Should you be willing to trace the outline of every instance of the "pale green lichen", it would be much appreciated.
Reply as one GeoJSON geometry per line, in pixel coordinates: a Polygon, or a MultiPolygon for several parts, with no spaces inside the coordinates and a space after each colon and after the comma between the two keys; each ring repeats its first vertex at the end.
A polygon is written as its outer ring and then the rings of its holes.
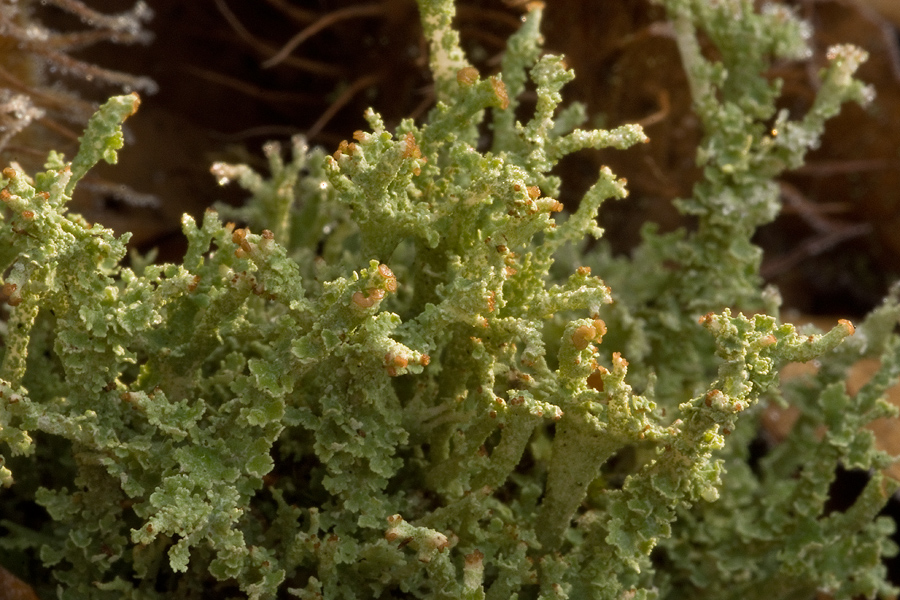
{"type": "Polygon", "coordinates": [[[892,522],[875,517],[895,486],[879,472],[891,459],[875,450],[864,423],[892,412],[881,397],[900,369],[900,342],[890,332],[900,316],[900,305],[893,296],[854,333],[847,321],[825,334],[799,333],[773,316],[732,314],[732,310],[777,312],[777,300],[759,290],[759,251],[749,239],[778,209],[772,176],[799,164],[841,102],[866,95],[852,75],[862,56],[852,48],[835,48],[812,110],[798,121],[774,110],[779,84],[762,76],[771,56],[796,57],[804,53],[803,26],[787,11],[752,12],[752,3],[666,1],[706,135],[698,154],[705,177],[679,208],[699,218],[696,231],[661,236],[649,231],[632,259],[580,253],[586,236],[602,236],[594,217],[605,198],[626,196],[625,185],[605,167],[575,210],[560,214],[559,179],[550,172],[562,157],[583,148],[626,147],[645,140],[639,126],[584,131],[582,107],[560,108],[562,86],[573,77],[558,57],[541,56],[538,5],[510,41],[500,75],[481,78],[466,61],[451,25],[453,6],[449,0],[420,0],[439,100],[423,124],[406,121],[390,133],[374,111],[366,114],[372,131],[356,133],[331,156],[296,139],[287,162],[278,144],[267,145],[268,177],[241,165],[216,164],[212,171],[222,184],[234,179],[253,195],[245,206],[182,219],[188,248],[182,265],[121,264],[127,239],[64,211],[70,192],[89,166],[121,147],[119,124],[137,106],[135,96],[114,98],[91,121],[72,164],[55,154],[35,179],[12,169],[5,170],[0,254],[10,306],[0,367],[0,438],[8,450],[0,471],[9,515],[35,500],[51,518],[28,525],[4,521],[3,553],[10,560],[37,556],[52,570],[61,598],[532,598],[810,598],[820,590],[840,599],[889,593],[880,559],[892,552],[892,522]],[[792,434],[751,469],[747,455],[764,403],[788,402],[803,413],[792,434]],[[825,513],[825,500],[837,465],[874,471],[870,483],[848,511],[825,513]],[[853,398],[843,389],[843,372],[862,356],[881,356],[882,371],[853,398]],[[817,376],[781,385],[777,373],[786,362],[820,360],[817,376]],[[514,115],[528,76],[537,90],[537,109],[523,124],[514,115]],[[697,29],[719,46],[723,62],[712,63],[698,50],[697,29]],[[493,138],[483,142],[485,111],[492,111],[493,138]]]}

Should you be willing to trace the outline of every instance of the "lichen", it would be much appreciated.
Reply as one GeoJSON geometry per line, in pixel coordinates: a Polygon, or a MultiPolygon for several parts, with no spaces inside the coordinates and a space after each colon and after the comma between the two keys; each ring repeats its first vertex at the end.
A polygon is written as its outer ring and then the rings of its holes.
{"type": "Polygon", "coordinates": [[[866,88],[852,77],[863,56],[850,46],[834,49],[811,110],[798,119],[775,109],[780,83],[764,77],[769,61],[803,55],[803,24],[787,11],[754,12],[752,2],[665,0],[706,134],[697,155],[705,176],[678,208],[698,219],[694,231],[660,235],[649,229],[633,257],[613,257],[602,248],[585,254],[586,237],[603,237],[595,218],[602,201],[626,197],[626,185],[605,167],[577,206],[562,210],[555,167],[562,158],[585,148],[625,148],[647,140],[638,126],[583,130],[584,109],[561,106],[563,85],[574,77],[560,57],[541,54],[539,2],[509,43],[500,74],[481,75],[467,61],[452,27],[451,0],[419,0],[439,101],[422,124],[407,120],[389,132],[376,112],[367,112],[370,131],[358,131],[331,155],[295,137],[287,160],[279,144],[267,144],[268,175],[242,165],[214,164],[212,172],[222,185],[234,180],[251,194],[246,205],[182,218],[188,245],[182,264],[123,263],[127,238],[66,211],[66,201],[89,167],[122,147],[120,123],[137,108],[136,95],[112,98],[89,123],[74,160],[52,153],[43,172],[32,177],[11,167],[3,171],[0,259],[9,310],[0,365],[0,472],[7,514],[30,514],[26,524],[4,520],[3,556],[41,562],[52,571],[60,598],[489,598],[810,598],[820,591],[841,599],[890,593],[880,558],[892,553],[892,522],[876,515],[896,485],[880,473],[891,458],[876,451],[865,423],[893,412],[882,396],[900,370],[900,340],[890,332],[900,316],[896,295],[857,328],[842,320],[829,332],[801,332],[779,320],[777,293],[760,290],[759,253],[750,236],[778,210],[773,176],[800,164],[842,102],[865,99],[866,88]],[[794,405],[802,414],[790,435],[753,466],[748,455],[765,404],[794,405]],[[837,466],[871,470],[870,483],[848,510],[827,512],[828,489],[837,466]],[[883,368],[855,397],[846,393],[842,376],[855,359],[880,356],[883,368]],[[816,359],[821,367],[810,378],[781,384],[777,373],[787,363],[816,359]],[[529,118],[519,98],[530,84],[538,100],[529,118]],[[700,32],[719,49],[715,62],[699,50],[700,32]]]}

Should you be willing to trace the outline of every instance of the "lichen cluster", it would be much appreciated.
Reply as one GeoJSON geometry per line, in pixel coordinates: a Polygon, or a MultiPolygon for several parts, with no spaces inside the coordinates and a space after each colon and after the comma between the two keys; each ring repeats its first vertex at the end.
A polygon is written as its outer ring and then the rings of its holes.
{"type": "Polygon", "coordinates": [[[38,581],[37,557],[51,570],[61,598],[523,598],[811,598],[820,591],[845,599],[891,592],[880,559],[893,552],[891,521],[875,516],[897,486],[880,472],[892,459],[876,451],[865,423],[892,412],[881,396],[900,370],[900,341],[891,333],[900,315],[894,296],[857,328],[843,320],[827,333],[800,332],[779,321],[777,292],[760,290],[759,251],[750,238],[779,208],[774,175],[797,165],[845,100],[864,100],[868,90],[851,76],[863,57],[854,47],[834,48],[811,109],[795,119],[775,109],[780,84],[763,76],[769,61],[803,55],[804,25],[781,7],[755,13],[751,2],[665,0],[706,135],[697,155],[705,176],[678,208],[697,219],[693,231],[661,235],[650,229],[631,258],[584,250],[588,236],[602,237],[595,217],[603,200],[626,196],[625,183],[604,167],[578,206],[562,207],[554,168],[562,157],[586,148],[625,148],[646,140],[639,126],[585,131],[582,106],[561,106],[561,89],[573,76],[560,57],[542,54],[538,3],[509,43],[499,75],[481,76],[460,50],[451,0],[419,0],[439,102],[422,124],[406,121],[388,132],[377,113],[331,155],[295,139],[287,160],[278,144],[267,145],[268,175],[242,165],[214,164],[212,171],[222,184],[236,180],[251,196],[246,205],[182,218],[188,247],[182,264],[158,264],[135,254],[124,267],[127,238],[65,211],[76,182],[100,159],[113,162],[122,142],[120,123],[138,107],[136,95],[113,98],[93,117],[72,162],[55,153],[34,178],[11,167],[3,171],[0,255],[8,306],[0,374],[3,505],[2,556],[38,581]],[[764,405],[796,406],[802,415],[788,438],[757,461],[748,455],[764,405]],[[848,510],[825,511],[836,466],[872,471],[869,484],[848,510]],[[853,397],[842,382],[850,363],[869,355],[882,358],[880,373],[853,397]],[[817,359],[817,374],[781,384],[781,366],[817,359]],[[699,49],[700,34],[717,48],[715,61],[699,49]],[[538,98],[533,112],[519,104],[528,89],[538,98]]]}

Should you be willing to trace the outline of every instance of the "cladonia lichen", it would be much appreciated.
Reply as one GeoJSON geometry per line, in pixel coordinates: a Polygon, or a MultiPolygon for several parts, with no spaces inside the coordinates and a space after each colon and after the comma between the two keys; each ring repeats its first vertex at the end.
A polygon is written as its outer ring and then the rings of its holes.
{"type": "Polygon", "coordinates": [[[78,180],[100,159],[114,162],[122,143],[121,122],[137,108],[137,95],[112,98],[90,121],[72,162],[53,152],[41,174],[3,170],[0,260],[8,309],[0,361],[2,557],[66,599],[175,598],[430,599],[813,598],[818,592],[845,599],[891,593],[881,558],[894,552],[891,521],[876,515],[897,485],[881,473],[891,458],[877,451],[865,423],[893,412],[882,396],[900,370],[900,340],[891,332],[900,315],[895,295],[856,328],[843,320],[826,333],[801,331],[779,320],[777,293],[760,289],[760,251],[750,238],[779,209],[775,175],[799,165],[840,105],[870,93],[852,74],[865,56],[852,46],[832,49],[810,111],[796,118],[775,109],[780,83],[764,76],[770,61],[803,56],[805,25],[786,9],[755,11],[751,1],[664,0],[705,132],[697,157],[704,175],[678,209],[697,220],[692,231],[660,235],[649,229],[631,258],[584,251],[587,239],[603,236],[595,218],[602,201],[626,197],[626,184],[605,167],[577,206],[561,206],[558,160],[583,148],[624,148],[647,141],[639,126],[581,130],[586,111],[576,104],[560,109],[562,87],[575,76],[559,57],[541,52],[541,5],[535,2],[508,46],[500,74],[481,74],[469,64],[452,29],[452,0],[419,0],[439,100],[426,119],[387,130],[377,112],[331,155],[297,137],[288,149],[269,143],[267,175],[243,165],[214,164],[219,183],[237,182],[250,193],[246,205],[182,218],[188,245],[182,264],[152,264],[136,254],[125,267],[127,237],[65,211],[78,180]],[[801,416],[787,439],[751,465],[748,452],[766,405],[791,405],[801,416]],[[871,471],[869,483],[847,511],[825,509],[836,466],[871,471]],[[854,396],[845,391],[844,372],[860,357],[879,357],[882,370],[854,396]],[[816,360],[817,374],[782,384],[777,374],[785,364],[816,360]],[[525,118],[519,99],[529,85],[537,105],[525,118]],[[717,48],[715,61],[700,49],[700,35],[717,48]]]}

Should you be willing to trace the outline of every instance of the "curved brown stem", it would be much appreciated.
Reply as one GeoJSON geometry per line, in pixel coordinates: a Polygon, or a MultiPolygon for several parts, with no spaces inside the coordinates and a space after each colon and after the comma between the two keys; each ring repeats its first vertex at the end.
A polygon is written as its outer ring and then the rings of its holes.
{"type": "Polygon", "coordinates": [[[336,114],[343,107],[358,93],[368,87],[377,83],[380,79],[380,75],[376,74],[372,74],[360,78],[353,82],[323,113],[307,132],[307,137],[311,138],[318,134],[336,114]]]}
{"type": "Polygon", "coordinates": [[[270,68],[285,60],[300,44],[317,33],[338,22],[348,19],[369,16],[375,16],[386,12],[386,6],[382,4],[368,4],[359,6],[352,6],[334,11],[325,15],[293,36],[278,52],[263,63],[263,68],[270,68]]]}
{"type": "MultiPolygon", "coordinates": [[[[278,48],[267,43],[257,38],[248,30],[244,26],[223,0],[214,0],[217,7],[227,22],[235,32],[244,42],[263,56],[270,56],[278,52],[278,48]]],[[[284,65],[294,67],[313,74],[334,77],[340,77],[344,75],[344,70],[332,64],[303,58],[289,56],[282,61],[284,65]]]]}

